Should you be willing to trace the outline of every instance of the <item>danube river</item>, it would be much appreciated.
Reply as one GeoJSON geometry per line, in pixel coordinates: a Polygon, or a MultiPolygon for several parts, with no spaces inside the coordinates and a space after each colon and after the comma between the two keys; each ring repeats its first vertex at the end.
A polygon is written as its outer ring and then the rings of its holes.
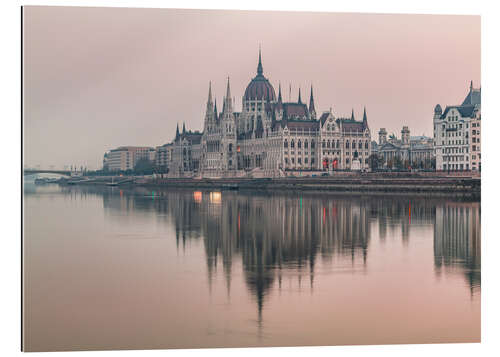
{"type": "Polygon", "coordinates": [[[480,202],[449,197],[363,196],[292,192],[276,193],[233,191],[161,191],[142,188],[34,186],[27,184],[24,193],[24,348],[28,351],[175,348],[462,342],[480,342],[481,273],[480,202]]]}

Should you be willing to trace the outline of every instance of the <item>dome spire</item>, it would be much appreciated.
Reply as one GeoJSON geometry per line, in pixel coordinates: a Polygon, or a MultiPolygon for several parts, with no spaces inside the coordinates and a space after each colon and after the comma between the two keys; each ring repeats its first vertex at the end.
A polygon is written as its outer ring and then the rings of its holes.
{"type": "Polygon", "coordinates": [[[261,48],[259,44],[259,58],[257,70],[257,75],[263,75],[263,68],[261,58],[261,48]]]}
{"type": "Polygon", "coordinates": [[[279,87],[278,102],[281,103],[282,101],[281,86],[281,84],[279,81],[279,87]]]}

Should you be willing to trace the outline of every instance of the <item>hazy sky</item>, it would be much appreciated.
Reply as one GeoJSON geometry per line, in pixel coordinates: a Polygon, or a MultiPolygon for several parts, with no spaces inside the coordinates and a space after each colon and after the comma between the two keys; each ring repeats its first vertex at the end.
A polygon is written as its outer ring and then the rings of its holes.
{"type": "Polygon", "coordinates": [[[288,87],[292,85],[292,99],[296,101],[300,85],[303,99],[309,99],[310,84],[313,83],[316,109],[319,113],[332,107],[335,116],[349,116],[353,107],[357,119],[361,118],[363,106],[367,108],[368,121],[374,141],[381,126],[400,135],[402,125],[408,125],[412,135],[432,135],[433,106],[459,104],[466,95],[471,79],[475,87],[480,85],[480,16],[388,15],[321,13],[117,8],[52,7],[24,7],[24,127],[25,165],[59,166],[75,164],[96,168],[101,167],[103,152],[121,145],[157,146],[170,141],[174,137],[176,123],[186,122],[187,128],[202,130],[209,81],[211,80],[220,109],[228,75],[238,111],[241,107],[241,98],[247,85],[256,72],[258,48],[261,43],[264,74],[277,90],[281,81],[284,99],[288,100],[288,87]]]}

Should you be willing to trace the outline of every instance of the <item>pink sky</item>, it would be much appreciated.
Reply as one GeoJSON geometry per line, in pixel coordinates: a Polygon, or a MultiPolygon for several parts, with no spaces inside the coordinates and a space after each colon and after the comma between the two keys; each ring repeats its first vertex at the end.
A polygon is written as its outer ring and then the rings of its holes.
{"type": "Polygon", "coordinates": [[[325,13],[147,9],[123,8],[41,7],[24,7],[24,126],[25,164],[42,166],[85,165],[91,168],[101,167],[103,152],[121,145],[137,145],[156,146],[171,141],[177,123],[185,122],[188,128],[202,130],[209,80],[221,104],[227,76],[231,78],[231,89],[239,111],[244,90],[256,71],[259,44],[261,44],[264,73],[277,90],[281,81],[284,97],[288,101],[288,87],[292,85],[292,99],[296,101],[299,85],[304,99],[309,99],[310,83],[314,85],[316,111],[321,112],[332,107],[335,116],[349,116],[353,107],[357,119],[361,118],[363,106],[367,108],[368,121],[374,141],[381,126],[400,135],[402,125],[408,125],[412,135],[432,135],[433,106],[459,104],[466,95],[471,79],[475,87],[480,85],[480,17],[457,15],[390,15],[325,13]]]}

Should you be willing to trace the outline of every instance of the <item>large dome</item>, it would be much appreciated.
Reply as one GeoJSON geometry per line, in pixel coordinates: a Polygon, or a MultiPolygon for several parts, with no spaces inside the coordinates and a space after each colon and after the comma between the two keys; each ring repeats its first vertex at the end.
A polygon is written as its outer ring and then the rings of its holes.
{"type": "Polygon", "coordinates": [[[273,87],[269,81],[264,77],[261,59],[261,54],[259,49],[259,61],[257,69],[257,76],[251,80],[245,91],[244,98],[245,101],[250,100],[263,100],[276,101],[276,95],[273,87]]]}
{"type": "Polygon", "coordinates": [[[244,96],[244,100],[264,100],[275,101],[276,97],[274,89],[270,82],[262,75],[257,75],[249,84],[246,89],[244,96]]]}

